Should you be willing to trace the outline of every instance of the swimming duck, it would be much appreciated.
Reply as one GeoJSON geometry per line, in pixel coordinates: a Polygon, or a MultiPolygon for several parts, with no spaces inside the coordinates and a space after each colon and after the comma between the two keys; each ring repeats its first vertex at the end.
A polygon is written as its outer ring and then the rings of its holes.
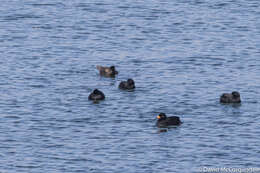
{"type": "Polygon", "coordinates": [[[241,103],[240,94],[239,92],[235,91],[234,90],[231,94],[229,93],[223,93],[220,98],[220,102],[223,103],[241,103]]]}
{"type": "Polygon", "coordinates": [[[97,65],[96,67],[99,71],[100,75],[107,77],[115,77],[116,74],[118,74],[118,71],[116,71],[115,66],[105,67],[97,65]]]}
{"type": "Polygon", "coordinates": [[[134,89],[135,87],[135,83],[133,79],[127,79],[129,80],[120,82],[119,87],[120,89],[127,90],[134,89]]]}
{"type": "Polygon", "coordinates": [[[160,113],[157,117],[158,120],[157,121],[156,126],[159,127],[163,127],[180,125],[183,122],[181,122],[179,117],[175,116],[167,117],[165,113],[160,113]]]}
{"type": "Polygon", "coordinates": [[[97,101],[100,100],[104,100],[105,98],[105,97],[104,93],[97,89],[96,89],[89,95],[88,99],[91,100],[97,101]]]}

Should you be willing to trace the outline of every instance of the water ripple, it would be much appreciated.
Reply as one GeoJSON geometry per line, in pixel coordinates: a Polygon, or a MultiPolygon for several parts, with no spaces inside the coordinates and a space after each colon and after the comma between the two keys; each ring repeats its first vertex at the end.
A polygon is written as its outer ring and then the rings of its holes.
{"type": "Polygon", "coordinates": [[[259,163],[259,116],[258,103],[260,83],[259,72],[259,14],[259,1],[253,0],[249,2],[243,0],[222,2],[218,1],[168,1],[140,1],[135,3],[128,1],[92,1],[84,2],[80,0],[63,2],[59,0],[39,2],[31,0],[27,2],[4,0],[1,7],[0,28],[1,56],[0,81],[0,143],[0,172],[164,172],[193,172],[202,167],[257,167],[259,163]],[[160,112],[179,116],[184,123],[180,127],[159,129],[155,126],[156,116],[160,112]],[[219,97],[223,92],[241,91],[242,105],[219,105],[219,97]],[[95,65],[115,65],[119,72],[118,76],[113,79],[99,76],[95,65]],[[97,104],[88,100],[88,94],[96,88],[102,90],[107,98],[97,104]],[[118,90],[120,81],[132,78],[136,81],[136,89],[131,92],[118,90]]]}

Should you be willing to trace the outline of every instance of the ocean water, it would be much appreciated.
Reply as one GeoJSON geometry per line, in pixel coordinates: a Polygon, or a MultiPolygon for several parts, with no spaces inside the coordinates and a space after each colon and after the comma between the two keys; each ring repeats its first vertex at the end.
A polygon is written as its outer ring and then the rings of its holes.
{"type": "Polygon", "coordinates": [[[260,89],[260,0],[229,0],[225,1],[215,0],[153,0],[149,1],[111,0],[76,0],[72,1],[64,0],[1,0],[0,13],[0,76],[0,173],[14,172],[25,173],[65,172],[110,173],[193,172],[206,172],[207,168],[260,168],[260,128],[260,111],[259,107],[260,89]],[[164,112],[168,115],[178,115],[184,123],[181,126],[164,130],[158,129],[155,125],[158,112],[164,112]],[[219,98],[222,93],[236,91],[241,93],[242,105],[223,105],[219,103],[219,98]],[[115,65],[120,74],[115,79],[100,77],[95,65],[115,65]],[[96,104],[88,100],[88,96],[95,87],[101,90],[106,94],[106,100],[96,104]],[[133,77],[137,88],[132,92],[118,90],[119,82],[133,77]]]}

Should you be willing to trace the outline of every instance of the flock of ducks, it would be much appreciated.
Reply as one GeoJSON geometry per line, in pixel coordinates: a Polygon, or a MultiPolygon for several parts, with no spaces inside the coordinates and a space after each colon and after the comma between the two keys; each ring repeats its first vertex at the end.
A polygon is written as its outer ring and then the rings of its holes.
{"type": "MultiPolygon", "coordinates": [[[[167,117],[165,113],[160,113],[157,117],[157,119],[156,126],[160,128],[163,127],[173,126],[177,126],[181,124],[180,118],[177,116],[175,116],[167,117]]],[[[240,94],[239,92],[235,91],[231,92],[233,93],[223,93],[220,97],[220,103],[228,104],[232,103],[233,104],[237,103],[241,103],[240,94]]],[[[116,71],[115,66],[106,67],[97,65],[96,68],[98,69],[99,73],[101,76],[110,77],[115,77],[118,73],[118,71],[116,71]]],[[[103,92],[97,89],[94,89],[92,93],[89,95],[88,99],[97,102],[105,99],[105,96],[103,92]]],[[[135,83],[133,79],[129,79],[126,81],[121,81],[118,87],[119,89],[126,90],[131,90],[135,89],[135,83]]]]}

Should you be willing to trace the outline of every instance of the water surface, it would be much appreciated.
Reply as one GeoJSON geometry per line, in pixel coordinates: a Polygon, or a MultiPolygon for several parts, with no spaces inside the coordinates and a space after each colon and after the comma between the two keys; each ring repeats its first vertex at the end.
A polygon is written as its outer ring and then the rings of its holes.
{"type": "Polygon", "coordinates": [[[0,73],[1,77],[0,86],[0,172],[36,172],[91,172],[95,173],[106,172],[116,173],[167,172],[193,172],[202,167],[233,167],[242,168],[259,167],[260,120],[259,116],[260,62],[260,1],[256,0],[220,1],[198,0],[190,2],[182,0],[123,1],[115,0],[85,1],[81,0],[69,1],[54,0],[36,1],[1,0],[0,14],[0,73]],[[160,112],[179,116],[184,123],[179,127],[162,132],[155,126],[156,116],[160,112]],[[219,96],[224,92],[231,92],[235,90],[241,92],[242,102],[241,106],[223,105],[219,104],[219,96]],[[115,65],[120,73],[115,79],[99,77],[95,65],[115,65]],[[95,105],[87,99],[89,94],[95,87],[101,90],[106,94],[106,100],[95,105]],[[132,92],[125,92],[118,89],[119,82],[132,77],[136,83],[136,90],[132,92]]]}

